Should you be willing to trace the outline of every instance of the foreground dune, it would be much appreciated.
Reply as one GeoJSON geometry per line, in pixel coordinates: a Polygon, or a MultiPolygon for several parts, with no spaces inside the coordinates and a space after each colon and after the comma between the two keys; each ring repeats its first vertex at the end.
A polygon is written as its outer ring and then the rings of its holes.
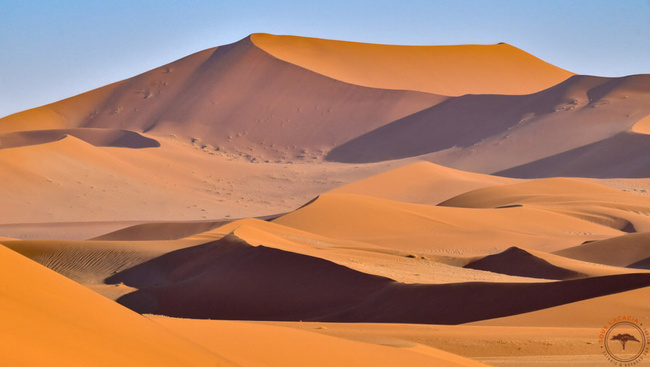
{"type": "Polygon", "coordinates": [[[50,365],[55,366],[137,366],[148,365],[171,366],[229,366],[234,365],[218,355],[182,338],[74,282],[19,255],[0,245],[0,261],[2,265],[2,301],[0,305],[3,326],[1,331],[3,342],[1,346],[3,363],[14,366],[50,365]]]}
{"type": "Polygon", "coordinates": [[[271,325],[246,322],[235,322],[208,320],[194,320],[149,316],[152,320],[193,341],[242,365],[251,366],[356,366],[364,365],[381,366],[396,366],[400,365],[417,366],[484,366],[484,364],[430,347],[420,346],[400,347],[372,344],[338,338],[300,330],[271,325]],[[249,353],[253,349],[257,353],[249,353]]]}

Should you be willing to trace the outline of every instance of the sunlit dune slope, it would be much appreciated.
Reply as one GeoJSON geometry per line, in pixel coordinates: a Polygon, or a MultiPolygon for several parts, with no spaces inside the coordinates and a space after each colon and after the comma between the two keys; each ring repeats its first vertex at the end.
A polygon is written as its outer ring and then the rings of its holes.
{"type": "Polygon", "coordinates": [[[170,332],[166,329],[132,312],[62,276],[23,257],[0,245],[0,263],[3,269],[0,275],[2,286],[0,290],[0,316],[2,320],[0,352],[4,364],[14,366],[137,366],[149,365],[166,366],[229,366],[233,365],[217,355],[170,332]]]}
{"type": "Polygon", "coordinates": [[[611,320],[623,314],[636,317],[644,324],[650,321],[650,303],[642,301],[650,298],[650,286],[637,289],[594,298],[522,314],[489,320],[485,320],[474,323],[475,325],[490,326],[498,325],[509,326],[544,327],[583,328],[597,328],[601,327],[611,320]]]}
{"type": "MultiPolygon", "coordinates": [[[[146,204],[156,197],[156,192],[161,194],[160,184],[153,182],[145,167],[138,167],[133,161],[119,159],[112,152],[100,149],[71,135],[66,135],[61,139],[50,143],[4,149],[0,149],[0,166],[5,176],[12,179],[2,185],[6,195],[4,203],[5,208],[14,208],[13,212],[6,212],[0,216],[2,223],[21,223],[79,221],[87,221],[100,218],[118,219],[119,217],[134,216],[141,219],[155,218],[161,209],[146,204]]],[[[82,133],[85,137],[103,139],[104,134],[87,134],[86,130],[82,133]]],[[[166,205],[180,201],[176,198],[168,201],[166,205]]],[[[135,135],[139,139],[152,140],[135,135]]],[[[178,178],[182,183],[186,178],[178,178]]],[[[128,148],[117,149],[137,150],[128,148]]]]}
{"type": "Polygon", "coordinates": [[[480,209],[472,209],[410,204],[358,195],[329,193],[320,196],[316,200],[300,209],[274,220],[275,223],[330,237],[366,242],[389,248],[436,254],[481,255],[492,253],[497,249],[502,251],[514,244],[521,248],[551,251],[575,245],[594,238],[600,239],[623,234],[620,230],[603,224],[592,222],[543,208],[527,207],[515,207],[480,209]]]}
{"type": "Polygon", "coordinates": [[[643,134],[650,134],[650,115],[640,120],[633,126],[632,131],[636,133],[643,134]]]}
{"type": "Polygon", "coordinates": [[[483,188],[465,193],[439,204],[445,206],[464,208],[502,208],[506,207],[541,208],[630,233],[650,230],[650,219],[647,214],[650,210],[650,197],[630,193],[596,184],[575,179],[563,178],[550,178],[537,180],[521,183],[483,188]]]}
{"type": "Polygon", "coordinates": [[[642,233],[636,233],[583,244],[578,246],[557,251],[556,254],[567,257],[594,263],[625,267],[645,269],[650,269],[650,233],[646,232],[642,233]]]}
{"type": "Polygon", "coordinates": [[[510,179],[461,171],[427,162],[418,162],[402,167],[390,170],[386,172],[342,186],[332,191],[334,193],[346,193],[370,196],[398,201],[425,204],[435,204],[465,192],[478,188],[515,182],[510,179]]]}
{"type": "MultiPolygon", "coordinates": [[[[375,89],[344,83],[274,58],[254,45],[248,37],[238,42],[198,53],[124,81],[89,92],[94,98],[76,97],[39,108],[53,113],[57,118],[51,119],[50,128],[57,129],[64,127],[86,127],[110,129],[125,129],[160,136],[173,136],[187,142],[192,141],[212,151],[226,152],[259,160],[283,160],[319,158],[333,147],[380,126],[428,107],[441,101],[444,97],[418,92],[375,89]]],[[[31,123],[34,111],[26,111],[0,120],[0,132],[41,129],[46,120],[39,121],[38,126],[31,123]]]]}
{"type": "Polygon", "coordinates": [[[508,44],[447,46],[397,46],[337,41],[313,38],[264,34],[254,34],[250,37],[253,43],[275,57],[327,76],[350,83],[378,88],[422,91],[430,93],[453,96],[468,94],[524,94],[536,92],[556,84],[571,76],[570,72],[560,69],[508,44]]]}

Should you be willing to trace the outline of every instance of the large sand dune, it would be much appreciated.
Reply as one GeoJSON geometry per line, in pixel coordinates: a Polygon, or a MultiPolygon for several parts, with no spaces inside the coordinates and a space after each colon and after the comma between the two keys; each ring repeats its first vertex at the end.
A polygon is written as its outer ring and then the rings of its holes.
{"type": "Polygon", "coordinates": [[[254,34],[250,37],[254,44],[278,58],[324,75],[350,83],[378,88],[422,91],[430,93],[452,96],[468,94],[525,94],[535,92],[552,86],[571,76],[571,73],[549,64],[515,47],[502,43],[494,45],[430,46],[400,46],[369,44],[327,40],[322,39],[264,34],[254,34]]]}
{"type": "Polygon", "coordinates": [[[230,45],[205,50],[134,77],[74,97],[0,119],[0,163],[2,199],[0,234],[2,272],[0,306],[5,317],[3,357],[16,365],[229,365],[227,359],[241,365],[480,365],[439,349],[502,366],[608,364],[596,346],[598,330],[610,317],[630,313],[648,321],[650,202],[650,161],[646,153],[650,110],[650,74],[613,78],[574,75],[507,44],[450,46],[387,46],[256,33],[230,45]],[[145,318],[131,311],[156,314],[145,318]]]}
{"type": "MultiPolygon", "coordinates": [[[[647,74],[621,78],[602,78],[586,76],[575,76],[553,87],[537,93],[523,96],[485,95],[468,95],[449,99],[427,109],[388,124],[337,147],[328,154],[328,160],[347,162],[372,162],[416,156],[450,150],[460,150],[449,158],[443,155],[430,157],[436,162],[464,169],[489,173],[509,167],[534,161],[604,140],[629,129],[640,119],[650,113],[650,79],[647,74]]],[[[572,167],[558,160],[546,167],[572,167]]],[[[593,159],[604,158],[605,154],[603,149],[593,159]]],[[[521,174],[517,177],[538,176],[521,174]]],[[[543,169],[536,170],[544,175],[543,169]]],[[[574,160],[563,158],[570,163],[574,160]]]]}
{"type": "Polygon", "coordinates": [[[190,342],[68,279],[5,248],[0,245],[0,260],[3,269],[0,307],[3,327],[1,331],[3,343],[1,347],[3,364],[19,366],[49,365],[56,366],[113,366],[117,365],[132,366],[152,365],[171,366],[191,365],[202,366],[227,366],[234,365],[210,351],[190,342]]]}

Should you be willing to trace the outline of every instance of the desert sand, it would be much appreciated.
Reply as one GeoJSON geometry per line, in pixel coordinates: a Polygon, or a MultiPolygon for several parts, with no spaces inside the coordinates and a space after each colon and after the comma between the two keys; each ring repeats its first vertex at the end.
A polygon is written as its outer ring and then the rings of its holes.
{"type": "Polygon", "coordinates": [[[578,75],[549,64],[511,45],[407,46],[380,45],[255,33],[235,43],[205,50],[123,81],[0,119],[0,165],[3,209],[0,213],[0,304],[4,321],[2,354],[11,365],[218,365],[265,366],[341,365],[540,366],[611,366],[597,342],[603,324],[621,315],[632,315],[648,326],[650,286],[650,162],[647,152],[650,123],[650,74],[613,78],[578,75]]]}

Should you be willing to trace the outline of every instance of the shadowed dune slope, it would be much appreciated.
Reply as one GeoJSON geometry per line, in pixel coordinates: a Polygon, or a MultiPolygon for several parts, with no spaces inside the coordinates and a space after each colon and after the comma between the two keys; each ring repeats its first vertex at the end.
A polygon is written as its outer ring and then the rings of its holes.
{"type": "Polygon", "coordinates": [[[545,283],[463,283],[436,285],[404,284],[385,278],[363,273],[317,258],[259,246],[255,248],[231,234],[220,241],[172,252],[107,278],[108,283],[122,283],[140,289],[122,297],[117,301],[138,312],[193,318],[266,320],[302,320],[356,322],[392,322],[454,324],[520,313],[650,285],[650,274],[629,274],[545,283]]]}
{"type": "Polygon", "coordinates": [[[107,129],[97,129],[87,128],[85,129],[64,129],[42,130],[34,130],[10,133],[0,135],[0,149],[28,146],[53,142],[63,139],[69,135],[77,138],[95,146],[133,148],[137,149],[142,148],[147,148],[158,147],[161,145],[157,141],[132,131],[107,129]]]}
{"type": "Polygon", "coordinates": [[[494,208],[513,205],[534,204],[561,204],[574,205],[581,202],[599,205],[607,203],[623,205],[629,205],[650,206],[650,198],[626,192],[594,183],[568,178],[548,178],[504,185],[482,188],[459,195],[440,204],[442,206],[473,208],[494,208]]]}
{"type": "MultiPolygon", "coordinates": [[[[302,155],[321,155],[333,147],[385,124],[440,102],[444,97],[418,92],[375,89],[344,83],[277,59],[256,47],[248,37],[238,42],[198,53],[146,73],[89,93],[102,96],[94,97],[92,106],[83,99],[85,114],[68,111],[77,106],[76,97],[40,108],[53,111],[58,117],[51,128],[72,127],[89,127],[109,129],[121,128],[161,136],[173,135],[179,138],[233,153],[248,154],[257,158],[292,159],[302,155]]],[[[32,113],[27,111],[0,120],[0,131],[17,131],[29,129],[32,113]]]]}
{"type": "Polygon", "coordinates": [[[624,267],[646,269],[650,269],[650,233],[635,233],[588,243],[554,252],[558,255],[584,261],[588,261],[593,263],[624,267]]]}
{"type": "Polygon", "coordinates": [[[536,278],[560,280],[584,277],[585,275],[580,273],[550,264],[548,261],[535,256],[524,250],[515,247],[511,247],[503,252],[485,257],[474,261],[464,266],[466,268],[490,271],[504,274],[536,278]]]}
{"type": "Polygon", "coordinates": [[[291,36],[281,36],[266,34],[253,34],[251,38],[254,44],[278,58],[330,77],[350,83],[378,88],[412,90],[452,96],[467,94],[528,94],[550,87],[570,77],[572,73],[554,66],[508,44],[485,45],[437,46],[398,46],[360,43],[291,36]]]}
{"type": "Polygon", "coordinates": [[[647,151],[650,144],[650,135],[632,132],[622,132],[610,138],[554,155],[553,156],[494,173],[499,176],[523,178],[535,178],[561,176],[570,177],[615,178],[621,177],[632,178],[645,178],[650,176],[650,162],[647,158],[647,151]]]}
{"type": "Polygon", "coordinates": [[[2,286],[0,290],[0,318],[3,326],[0,331],[3,341],[0,346],[3,364],[14,366],[140,366],[146,365],[169,366],[232,366],[229,362],[215,354],[172,333],[165,328],[156,324],[60,275],[27,259],[0,245],[0,263],[3,270],[0,274],[2,286]]]}
{"type": "MultiPolygon", "coordinates": [[[[469,95],[453,98],[369,132],[333,149],[327,156],[327,160],[352,163],[363,163],[405,158],[438,152],[450,149],[466,149],[459,157],[430,157],[438,163],[455,166],[460,165],[471,166],[472,160],[483,171],[505,166],[510,167],[541,159],[608,138],[629,129],[641,118],[650,113],[650,75],[637,75],[629,77],[607,78],[584,76],[575,76],[557,85],[538,93],[521,96],[487,95],[469,95]],[[500,164],[481,161],[481,156],[484,149],[499,157],[500,164]]],[[[561,167],[561,162],[554,162],[561,167]]]]}
{"type": "Polygon", "coordinates": [[[348,184],[331,191],[335,193],[345,193],[371,196],[386,199],[405,202],[425,204],[437,204],[442,201],[471,190],[484,187],[515,182],[510,179],[461,171],[428,162],[419,162],[390,170],[380,174],[348,184]]]}
{"type": "Polygon", "coordinates": [[[612,319],[623,314],[637,317],[646,325],[650,312],[650,303],[642,301],[650,298],[650,286],[614,294],[597,297],[536,311],[501,318],[479,321],[474,325],[489,326],[499,325],[508,326],[582,328],[598,328],[603,326],[612,319]]]}
{"type": "Polygon", "coordinates": [[[194,222],[178,222],[156,223],[145,223],[127,227],[94,238],[91,240],[106,241],[142,241],[165,240],[173,240],[180,239],[200,233],[209,231],[228,223],[230,221],[198,221],[194,222]]]}

